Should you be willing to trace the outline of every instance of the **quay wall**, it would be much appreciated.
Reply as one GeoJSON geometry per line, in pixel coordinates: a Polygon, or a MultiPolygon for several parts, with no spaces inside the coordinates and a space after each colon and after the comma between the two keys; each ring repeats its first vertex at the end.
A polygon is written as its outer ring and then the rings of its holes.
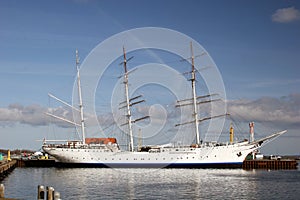
{"type": "Polygon", "coordinates": [[[243,163],[243,169],[247,170],[254,169],[259,169],[276,170],[292,170],[297,169],[297,166],[298,164],[296,160],[245,160],[243,163]]]}

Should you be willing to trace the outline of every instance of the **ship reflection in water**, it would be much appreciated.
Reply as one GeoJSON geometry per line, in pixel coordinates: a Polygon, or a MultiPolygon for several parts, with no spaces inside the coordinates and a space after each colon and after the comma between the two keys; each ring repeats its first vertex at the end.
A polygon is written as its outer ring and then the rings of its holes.
{"type": "Polygon", "coordinates": [[[124,169],[74,168],[16,168],[12,174],[3,181],[6,187],[6,195],[11,198],[32,199],[36,198],[38,185],[51,185],[60,193],[62,199],[298,199],[300,192],[300,170],[282,171],[247,171],[239,169],[135,169],[124,169]]]}

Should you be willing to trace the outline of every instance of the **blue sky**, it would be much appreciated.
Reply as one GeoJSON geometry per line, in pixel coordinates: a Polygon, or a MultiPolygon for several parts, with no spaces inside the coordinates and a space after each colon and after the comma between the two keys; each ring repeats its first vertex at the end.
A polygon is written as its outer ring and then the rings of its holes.
{"type": "MultiPolygon", "coordinates": [[[[259,1],[175,1],[153,1],[114,1],[79,0],[59,1],[0,1],[0,89],[1,93],[0,104],[0,117],[1,121],[0,132],[0,148],[30,148],[37,149],[39,145],[35,140],[44,138],[46,133],[50,132],[46,122],[43,122],[42,117],[36,118],[49,104],[47,93],[50,92],[70,102],[75,75],[74,60],[74,49],[79,49],[82,60],[86,57],[93,48],[108,37],[126,30],[141,27],[162,27],[176,30],[190,36],[201,44],[209,53],[221,72],[226,88],[227,98],[233,102],[232,111],[242,107],[248,112],[255,107],[263,113],[251,113],[253,120],[263,123],[264,115],[278,111],[278,115],[272,117],[266,122],[272,127],[272,122],[279,126],[273,129],[289,129],[289,134],[278,143],[285,147],[273,150],[277,153],[300,154],[299,144],[300,112],[300,93],[299,89],[300,81],[300,2],[291,0],[259,1]],[[17,117],[12,114],[12,109],[25,111],[29,114],[17,117]]],[[[58,129],[65,132],[72,132],[63,128],[58,129]]]]}

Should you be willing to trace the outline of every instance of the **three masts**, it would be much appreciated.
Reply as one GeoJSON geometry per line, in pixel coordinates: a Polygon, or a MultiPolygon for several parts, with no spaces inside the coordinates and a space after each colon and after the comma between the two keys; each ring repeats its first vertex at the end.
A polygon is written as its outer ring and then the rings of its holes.
{"type": "Polygon", "coordinates": [[[129,139],[129,147],[128,151],[121,151],[115,138],[86,138],[85,132],[84,109],[82,99],[78,52],[76,49],[77,88],[78,86],[79,109],[72,106],[52,95],[51,96],[80,113],[80,124],[54,115],[48,112],[48,115],[81,127],[81,141],[67,141],[67,145],[48,144],[49,140],[45,140],[43,146],[43,150],[56,158],[58,162],[62,163],[77,164],[87,164],[99,167],[192,167],[221,167],[240,166],[247,155],[257,149],[266,141],[283,134],[285,131],[277,133],[257,141],[226,144],[210,143],[201,144],[199,130],[199,122],[217,117],[226,115],[213,116],[202,119],[198,119],[198,109],[197,105],[201,103],[215,101],[211,100],[200,102],[196,100],[203,98],[210,97],[211,95],[201,96],[197,97],[196,92],[196,72],[194,62],[194,58],[192,43],[190,43],[191,55],[190,59],[192,68],[191,73],[192,98],[184,100],[177,101],[177,107],[193,105],[193,120],[175,126],[193,123],[195,127],[195,132],[196,144],[189,146],[161,146],[157,145],[142,147],[137,152],[134,146],[132,124],[143,119],[150,118],[147,116],[133,120],[131,110],[131,106],[145,101],[143,100],[137,100],[141,95],[131,98],[129,96],[128,76],[129,72],[127,67],[127,63],[131,58],[127,59],[125,49],[123,46],[123,61],[124,73],[123,80],[125,92],[125,101],[120,104],[120,109],[126,109],[126,123],[123,125],[128,125],[129,139]]]}

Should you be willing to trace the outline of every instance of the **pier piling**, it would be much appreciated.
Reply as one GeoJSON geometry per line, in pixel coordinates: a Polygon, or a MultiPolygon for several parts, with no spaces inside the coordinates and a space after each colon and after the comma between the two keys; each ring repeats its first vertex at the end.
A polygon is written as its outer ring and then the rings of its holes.
{"type": "Polygon", "coordinates": [[[54,200],[61,200],[60,197],[60,193],[56,191],[54,193],[54,200]]]}
{"type": "Polygon", "coordinates": [[[56,191],[55,190],[53,187],[49,186],[48,185],[45,190],[45,187],[42,185],[38,185],[38,192],[37,199],[40,200],[61,200],[60,197],[60,193],[56,191]]]}
{"type": "Polygon", "coordinates": [[[53,187],[47,187],[47,195],[46,199],[49,200],[53,200],[54,195],[54,191],[55,191],[53,187]]]}
{"type": "Polygon", "coordinates": [[[5,188],[3,184],[0,184],[0,199],[4,198],[4,196],[5,188]]]}
{"type": "Polygon", "coordinates": [[[37,199],[40,200],[44,200],[45,196],[45,190],[44,186],[40,185],[38,187],[38,195],[37,199]]]}

